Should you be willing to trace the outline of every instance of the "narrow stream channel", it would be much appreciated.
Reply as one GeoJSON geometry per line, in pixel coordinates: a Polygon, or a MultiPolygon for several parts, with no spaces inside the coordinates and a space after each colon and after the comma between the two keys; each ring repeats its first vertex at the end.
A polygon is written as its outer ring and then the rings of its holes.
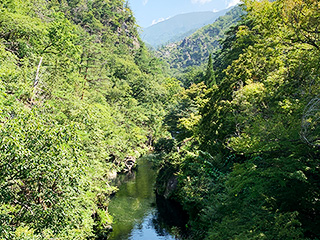
{"type": "Polygon", "coordinates": [[[156,196],[154,192],[154,186],[156,175],[151,163],[145,159],[138,159],[138,170],[129,175],[121,175],[116,179],[119,190],[111,200],[109,207],[109,212],[114,218],[113,231],[108,238],[108,240],[164,240],[183,239],[178,236],[183,230],[187,220],[187,216],[177,204],[156,196]]]}

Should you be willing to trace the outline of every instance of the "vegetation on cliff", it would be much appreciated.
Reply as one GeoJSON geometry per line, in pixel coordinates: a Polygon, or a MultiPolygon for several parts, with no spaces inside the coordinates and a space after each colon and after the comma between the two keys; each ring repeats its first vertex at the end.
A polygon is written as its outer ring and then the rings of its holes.
{"type": "Polygon", "coordinates": [[[190,83],[189,72],[186,76],[189,88],[180,93],[181,99],[167,117],[168,128],[175,138],[171,141],[162,139],[162,147],[158,151],[170,151],[158,163],[161,168],[157,184],[159,192],[182,203],[190,216],[189,225],[192,239],[268,239],[272,240],[295,239],[319,239],[320,208],[319,195],[319,121],[320,55],[320,35],[318,29],[320,19],[319,2],[306,0],[300,1],[290,0],[264,1],[246,0],[243,7],[247,13],[243,20],[230,30],[222,44],[222,49],[213,59],[213,67],[216,84],[208,85],[190,83]],[[174,177],[178,180],[177,188],[169,193],[165,183],[174,177]],[[169,147],[164,148],[166,140],[169,147]]]}
{"type": "Polygon", "coordinates": [[[112,218],[108,213],[108,197],[115,189],[108,185],[108,171],[120,171],[125,168],[125,157],[130,156],[136,157],[147,151],[152,141],[164,134],[161,130],[166,108],[180,86],[175,80],[164,77],[161,63],[151,55],[140,40],[137,31],[135,20],[131,11],[123,0],[72,0],[68,1],[24,0],[0,0],[0,239],[85,239],[103,235],[112,222],[112,218]]]}

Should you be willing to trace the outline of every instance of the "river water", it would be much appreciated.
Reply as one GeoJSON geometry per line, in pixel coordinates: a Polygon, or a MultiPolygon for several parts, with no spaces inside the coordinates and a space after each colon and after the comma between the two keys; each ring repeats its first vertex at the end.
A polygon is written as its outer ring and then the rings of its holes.
{"type": "Polygon", "coordinates": [[[108,240],[164,240],[183,239],[179,236],[184,231],[184,227],[187,221],[187,217],[178,204],[166,200],[154,194],[154,185],[156,177],[156,173],[150,162],[143,158],[138,160],[138,170],[131,174],[127,175],[120,175],[117,179],[115,184],[119,186],[119,190],[111,200],[109,207],[109,212],[114,218],[113,231],[108,238],[108,240]]]}

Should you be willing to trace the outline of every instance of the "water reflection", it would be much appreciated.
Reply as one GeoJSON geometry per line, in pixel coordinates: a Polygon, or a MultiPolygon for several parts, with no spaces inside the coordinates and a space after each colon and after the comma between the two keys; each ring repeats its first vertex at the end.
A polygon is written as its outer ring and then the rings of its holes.
{"type": "Polygon", "coordinates": [[[173,237],[172,238],[171,234],[164,229],[161,229],[161,231],[156,231],[154,223],[154,219],[156,211],[154,211],[145,216],[142,223],[141,224],[137,224],[132,230],[130,236],[126,239],[139,240],[151,240],[155,239],[160,240],[171,240],[178,239],[173,237]]]}
{"type": "Polygon", "coordinates": [[[137,172],[130,176],[122,176],[117,179],[119,188],[119,190],[112,200],[109,206],[109,211],[114,217],[115,224],[113,226],[113,231],[108,239],[113,240],[164,240],[182,239],[175,236],[176,233],[181,232],[181,230],[185,224],[187,216],[181,212],[178,205],[168,204],[160,197],[156,197],[153,190],[156,176],[151,164],[146,159],[141,159],[139,162],[139,167],[137,172]]]}
{"type": "Polygon", "coordinates": [[[155,212],[152,220],[153,222],[153,226],[155,230],[158,234],[162,236],[165,232],[169,231],[173,235],[181,237],[175,239],[182,239],[182,237],[188,235],[185,227],[188,220],[188,215],[183,210],[180,204],[176,202],[168,200],[161,196],[156,195],[156,207],[157,211],[155,212]]]}

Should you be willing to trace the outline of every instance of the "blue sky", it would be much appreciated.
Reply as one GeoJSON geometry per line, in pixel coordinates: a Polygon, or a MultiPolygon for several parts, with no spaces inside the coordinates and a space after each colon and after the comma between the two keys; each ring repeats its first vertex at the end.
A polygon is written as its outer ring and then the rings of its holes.
{"type": "Polygon", "coordinates": [[[128,0],[130,6],[133,11],[138,23],[142,27],[147,27],[157,22],[161,21],[179,14],[184,13],[202,11],[218,11],[235,5],[241,1],[239,0],[128,0]]]}

